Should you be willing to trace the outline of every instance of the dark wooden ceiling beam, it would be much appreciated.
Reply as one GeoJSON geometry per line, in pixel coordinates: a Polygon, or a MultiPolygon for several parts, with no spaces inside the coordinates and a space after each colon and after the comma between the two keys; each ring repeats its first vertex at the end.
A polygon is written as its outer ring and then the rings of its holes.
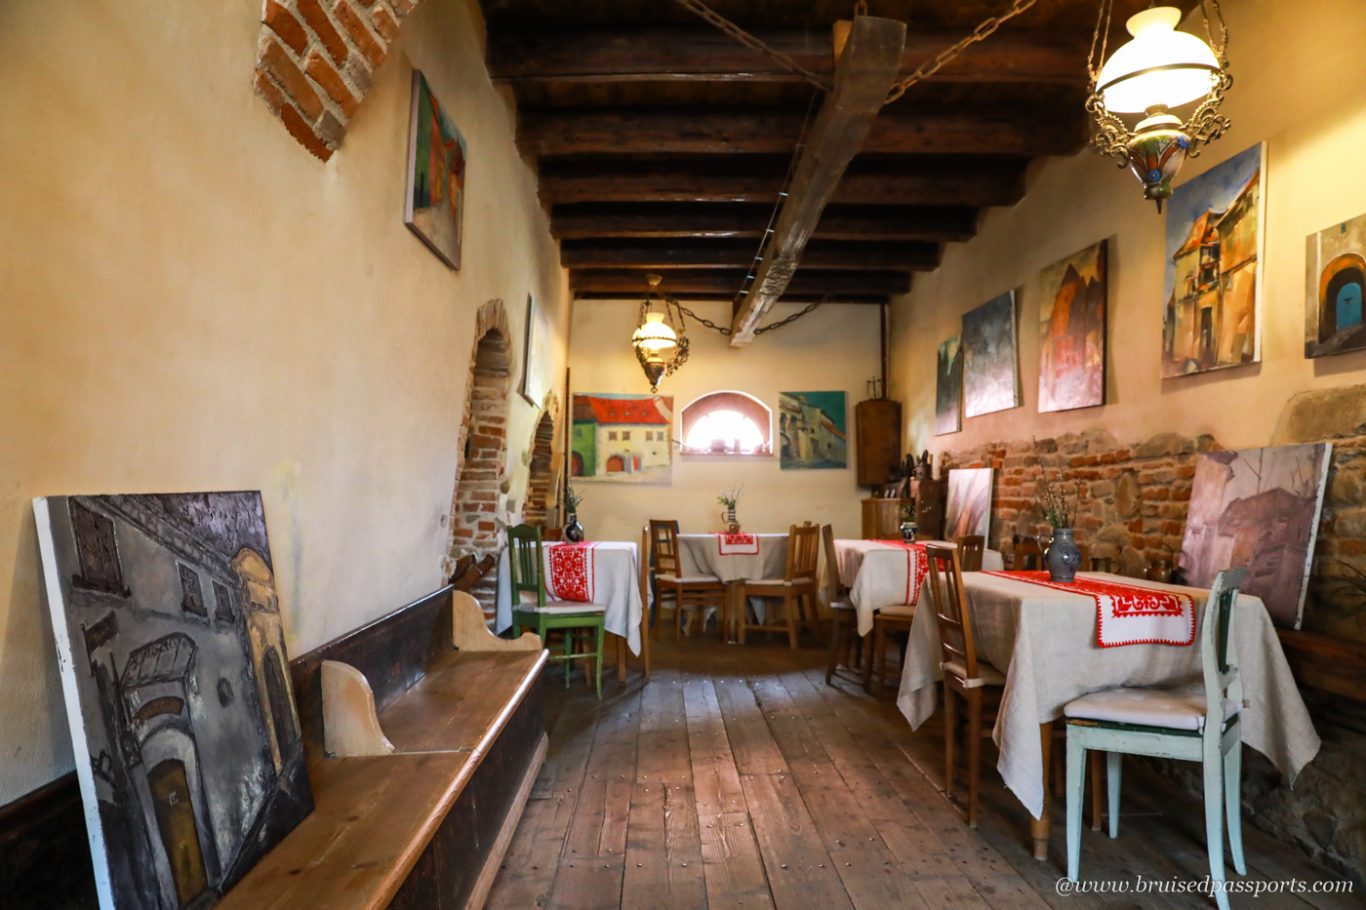
{"type": "MultiPolygon", "coordinates": [[[[551,233],[562,240],[605,238],[640,239],[689,238],[760,238],[768,223],[772,206],[757,204],[704,204],[646,205],[561,205],[551,208],[551,233]]],[[[861,206],[857,207],[828,206],[816,228],[815,239],[833,240],[954,242],[970,239],[976,233],[977,211],[968,207],[861,206]]]]}
{"type": "MultiPolygon", "coordinates": [[[[593,167],[559,171],[543,167],[539,179],[539,194],[546,205],[588,202],[652,202],[757,203],[774,204],[782,187],[781,177],[691,172],[665,166],[655,169],[614,168],[609,161],[593,167]]],[[[833,203],[854,204],[997,206],[1015,204],[1024,194],[1024,167],[991,172],[971,173],[847,172],[834,192],[833,203]]]]}
{"type": "MultiPolygon", "coordinates": [[[[813,271],[802,269],[795,274],[784,295],[818,295],[886,296],[908,292],[912,276],[905,272],[867,271],[813,271]]],[[[669,294],[708,294],[720,299],[732,299],[740,288],[745,277],[744,270],[679,270],[669,272],[660,290],[669,294]]],[[[645,279],[648,270],[575,270],[569,272],[570,288],[575,291],[621,294],[630,297],[642,297],[648,288],[645,279]]]]}
{"type": "MultiPolygon", "coordinates": [[[[522,110],[516,140],[524,153],[535,156],[609,154],[779,154],[791,151],[802,132],[803,113],[743,110],[667,109],[598,109],[568,112],[522,110]]],[[[862,147],[863,152],[896,154],[1007,155],[1030,157],[1075,151],[1085,142],[1085,112],[1078,110],[1065,117],[1024,109],[1000,112],[973,111],[922,113],[890,106],[872,123],[862,147]]]]}
{"type": "Polygon", "coordinates": [[[906,33],[904,22],[868,16],[856,16],[836,68],[833,88],[824,98],[799,151],[788,191],[750,288],[735,312],[731,327],[730,346],[742,346],[752,341],[761,319],[782,296],[803,257],[805,248],[852,159],[866,146],[877,127],[877,119],[894,79],[906,33]]]}
{"type": "MultiPolygon", "coordinates": [[[[745,269],[753,265],[757,242],[727,241],[658,242],[640,241],[623,243],[609,240],[568,240],[561,243],[561,266],[573,269],[597,269],[630,268],[666,270],[681,269],[745,269]]],[[[807,246],[801,261],[802,267],[816,269],[860,269],[918,271],[933,270],[940,262],[939,245],[927,243],[816,243],[807,246]]]]}
{"type": "MultiPolygon", "coordinates": [[[[572,294],[576,300],[627,302],[634,304],[639,304],[640,295],[625,294],[616,291],[575,290],[572,294]]],[[[829,304],[884,304],[889,302],[890,294],[855,294],[843,293],[837,298],[828,299],[829,304]]],[[[730,295],[703,291],[676,291],[670,296],[682,301],[723,301],[730,303],[730,295]]],[[[826,301],[826,293],[795,293],[789,290],[783,297],[782,303],[802,303],[826,301]]]]}
{"type": "MultiPolygon", "coordinates": [[[[518,29],[498,30],[490,35],[487,53],[489,72],[496,81],[519,83],[615,83],[639,81],[716,81],[799,82],[802,78],[761,53],[712,28],[644,28],[537,31],[518,29]]],[[[934,75],[935,81],[981,83],[1017,82],[1084,85],[1087,34],[1061,34],[1051,31],[1005,31],[969,48],[934,75]]],[[[771,48],[789,55],[808,70],[827,75],[834,71],[830,31],[826,30],[782,30],[757,33],[771,48]]],[[[963,37],[962,33],[910,31],[898,67],[903,74],[911,72],[963,37]]]]}

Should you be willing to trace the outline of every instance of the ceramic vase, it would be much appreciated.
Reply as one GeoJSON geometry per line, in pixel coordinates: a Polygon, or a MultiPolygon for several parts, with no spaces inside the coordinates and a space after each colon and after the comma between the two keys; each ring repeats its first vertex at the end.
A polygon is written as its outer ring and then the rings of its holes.
{"type": "Polygon", "coordinates": [[[723,523],[727,533],[734,534],[739,533],[741,528],[734,508],[727,508],[723,513],[723,523]]]}
{"type": "Polygon", "coordinates": [[[1056,582],[1072,582],[1080,564],[1080,552],[1074,540],[1074,530],[1070,528],[1054,529],[1050,544],[1045,553],[1045,562],[1052,580],[1056,582]]]}
{"type": "Polygon", "coordinates": [[[564,540],[575,543],[583,541],[585,536],[584,530],[577,517],[577,513],[571,512],[566,515],[566,522],[562,531],[562,535],[564,540]]]}

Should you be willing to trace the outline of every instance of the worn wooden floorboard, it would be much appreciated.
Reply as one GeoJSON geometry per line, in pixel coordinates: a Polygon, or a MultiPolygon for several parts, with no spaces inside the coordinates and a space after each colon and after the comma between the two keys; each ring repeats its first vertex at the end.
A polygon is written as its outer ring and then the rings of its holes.
{"type": "MultiPolygon", "coordinates": [[[[1065,859],[1063,806],[1055,799],[1049,859],[1032,859],[1026,813],[995,773],[995,747],[985,745],[979,828],[967,829],[960,806],[943,797],[943,734],[937,718],[912,732],[890,700],[877,701],[849,682],[824,685],[824,651],[809,648],[793,651],[777,638],[758,637],[743,648],[696,635],[675,646],[666,634],[656,641],[654,678],[647,687],[635,672],[624,687],[610,682],[600,703],[578,674],[567,693],[554,673],[542,678],[551,750],[487,904],[493,908],[632,908],[823,910],[827,908],[960,908],[964,910],[1193,910],[1214,905],[1196,894],[1056,894],[1065,859]]],[[[1084,830],[1082,878],[1098,881],[1200,880],[1207,872],[1200,801],[1126,768],[1120,838],[1084,830]]],[[[1308,882],[1335,878],[1293,850],[1245,824],[1250,881],[1296,878],[1308,882]]],[[[1360,894],[1339,897],[1274,894],[1257,898],[1257,906],[1281,910],[1359,906],[1360,894]]],[[[1247,906],[1252,898],[1233,894],[1233,906],[1247,906]]]]}

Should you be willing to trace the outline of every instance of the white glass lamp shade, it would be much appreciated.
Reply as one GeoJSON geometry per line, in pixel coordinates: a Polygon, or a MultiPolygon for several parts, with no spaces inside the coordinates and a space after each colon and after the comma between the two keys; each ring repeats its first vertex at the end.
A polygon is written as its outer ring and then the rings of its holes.
{"type": "Polygon", "coordinates": [[[653,359],[657,357],[662,358],[677,347],[677,334],[664,320],[666,314],[655,312],[646,313],[645,321],[636,330],[633,337],[633,344],[647,353],[653,359]]]}
{"type": "Polygon", "coordinates": [[[1176,7],[1156,7],[1131,16],[1125,26],[1134,38],[1117,49],[1101,69],[1097,83],[1107,109],[1119,113],[1145,112],[1155,107],[1170,108],[1196,100],[1208,94],[1218,80],[1219,63],[1209,45],[1195,35],[1176,30],[1182,14],[1176,7]]]}

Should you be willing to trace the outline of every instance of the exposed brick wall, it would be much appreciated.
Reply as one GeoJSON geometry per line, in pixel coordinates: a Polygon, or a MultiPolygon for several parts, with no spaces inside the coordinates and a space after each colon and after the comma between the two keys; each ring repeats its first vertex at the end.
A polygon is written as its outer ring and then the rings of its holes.
{"type": "MultiPolygon", "coordinates": [[[[1136,576],[1148,561],[1180,550],[1197,453],[1222,448],[1213,437],[1162,434],[1138,443],[1122,443],[1103,430],[1036,440],[1042,464],[1086,485],[1090,497],[1080,507],[1078,540],[1090,546],[1092,554],[1116,556],[1118,571],[1136,576]]],[[[1307,690],[1304,695],[1324,744],[1318,756],[1303,772],[1292,791],[1265,757],[1245,749],[1244,818],[1359,882],[1366,878],[1366,766],[1359,758],[1366,750],[1366,706],[1307,690]]],[[[1334,446],[1304,613],[1305,630],[1366,641],[1366,596],[1345,582],[1354,567],[1366,571],[1366,385],[1299,395],[1287,405],[1272,445],[1330,441],[1334,446]]],[[[942,467],[994,467],[996,471],[991,545],[1007,550],[1013,535],[1047,534],[1048,527],[1033,502],[1038,472],[1034,440],[1019,440],[943,454],[942,467]]],[[[1164,772],[1198,795],[1202,790],[1198,767],[1186,762],[1158,762],[1164,772]]]]}
{"type": "Polygon", "coordinates": [[[554,439],[556,430],[554,413],[548,407],[536,424],[531,442],[527,494],[523,513],[525,523],[545,526],[552,504],[550,500],[554,485],[554,477],[552,469],[554,439]]]}
{"type": "Polygon", "coordinates": [[[340,146],[347,124],[372,83],[372,73],[383,63],[399,30],[399,23],[414,7],[416,0],[264,0],[254,80],[257,91],[295,139],[314,155],[325,161],[340,146]]]}
{"type": "MultiPolygon", "coordinates": [[[[451,539],[447,572],[459,556],[469,553],[479,556],[500,553],[504,540],[501,501],[505,493],[507,412],[513,364],[507,315],[501,300],[492,300],[482,306],[476,318],[475,345],[471,355],[465,415],[460,432],[461,455],[451,509],[451,539]]],[[[480,598],[487,614],[492,616],[493,603],[480,598]]]]}

